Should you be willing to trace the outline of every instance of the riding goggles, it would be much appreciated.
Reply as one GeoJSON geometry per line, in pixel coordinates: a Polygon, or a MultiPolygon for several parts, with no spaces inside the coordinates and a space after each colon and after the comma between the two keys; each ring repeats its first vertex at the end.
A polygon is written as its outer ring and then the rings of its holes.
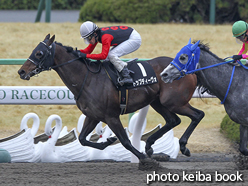
{"type": "Polygon", "coordinates": [[[245,32],[244,34],[240,35],[242,36],[235,37],[238,39],[243,42],[246,42],[246,39],[245,39],[247,36],[245,32]]]}
{"type": "Polygon", "coordinates": [[[87,44],[90,44],[91,39],[94,37],[94,33],[92,34],[86,38],[84,38],[84,42],[87,44]]]}

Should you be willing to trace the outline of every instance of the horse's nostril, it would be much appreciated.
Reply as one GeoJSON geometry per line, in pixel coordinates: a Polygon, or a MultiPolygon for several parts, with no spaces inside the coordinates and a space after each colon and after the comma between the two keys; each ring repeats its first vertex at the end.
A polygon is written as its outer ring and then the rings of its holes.
{"type": "Polygon", "coordinates": [[[168,74],[166,73],[162,73],[161,76],[164,77],[168,76],[168,74]]]}
{"type": "Polygon", "coordinates": [[[18,74],[21,75],[25,74],[25,71],[22,69],[18,71],[18,74]]]}

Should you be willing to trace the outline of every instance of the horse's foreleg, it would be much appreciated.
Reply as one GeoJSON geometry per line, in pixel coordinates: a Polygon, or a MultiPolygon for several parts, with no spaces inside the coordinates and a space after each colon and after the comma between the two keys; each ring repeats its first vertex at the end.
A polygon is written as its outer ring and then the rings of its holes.
{"type": "Polygon", "coordinates": [[[105,149],[105,148],[113,143],[118,139],[113,137],[112,138],[108,138],[106,142],[96,143],[86,140],[86,138],[91,131],[93,131],[96,126],[96,125],[100,122],[96,120],[92,120],[87,117],[85,118],[85,122],[84,124],[81,132],[79,136],[79,140],[82,145],[84,146],[88,146],[101,150],[105,149]]]}
{"type": "Polygon", "coordinates": [[[162,115],[166,122],[166,124],[159,130],[153,134],[147,139],[145,149],[146,153],[150,158],[153,153],[153,150],[151,146],[155,143],[155,141],[161,137],[167,132],[173,128],[181,123],[181,121],[179,117],[174,113],[171,112],[159,102],[153,102],[151,105],[156,111],[162,115]]]}
{"type": "Polygon", "coordinates": [[[248,156],[247,142],[248,138],[248,127],[243,125],[240,125],[240,143],[239,150],[243,155],[248,156]]]}
{"type": "Polygon", "coordinates": [[[133,153],[139,160],[144,159],[146,158],[145,154],[144,154],[140,152],[135,148],[132,145],[123,127],[119,118],[112,118],[107,120],[108,125],[110,128],[115,134],[118,138],[121,143],[125,148],[133,153]]]}
{"type": "Polygon", "coordinates": [[[159,130],[153,134],[147,139],[145,149],[146,153],[150,158],[153,153],[153,149],[152,146],[156,141],[158,139],[161,137],[166,133],[176,126],[181,123],[180,117],[179,119],[177,116],[177,120],[176,120],[172,122],[168,122],[159,130]]]}
{"type": "Polygon", "coordinates": [[[179,141],[181,153],[187,156],[191,156],[190,151],[186,146],[187,143],[190,136],[198,124],[202,119],[204,116],[205,115],[203,111],[197,110],[199,109],[194,108],[188,104],[187,103],[187,107],[184,107],[178,111],[176,112],[179,114],[187,116],[192,120],[190,124],[182,136],[179,141]]]}

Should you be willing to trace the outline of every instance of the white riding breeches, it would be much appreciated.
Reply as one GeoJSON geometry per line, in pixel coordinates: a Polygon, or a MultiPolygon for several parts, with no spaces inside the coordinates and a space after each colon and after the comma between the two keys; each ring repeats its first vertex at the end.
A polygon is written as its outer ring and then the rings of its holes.
{"type": "Polygon", "coordinates": [[[118,45],[111,48],[107,57],[106,60],[109,60],[115,67],[119,72],[121,72],[123,68],[127,65],[127,63],[122,61],[119,57],[126,55],[135,51],[141,46],[141,42],[142,42],[140,34],[135,30],[133,30],[128,40],[127,40],[123,42],[118,45]]]}

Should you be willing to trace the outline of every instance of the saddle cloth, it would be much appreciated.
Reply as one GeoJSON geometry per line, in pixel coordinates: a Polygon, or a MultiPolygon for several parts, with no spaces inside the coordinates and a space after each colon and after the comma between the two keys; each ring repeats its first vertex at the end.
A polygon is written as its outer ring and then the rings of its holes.
{"type": "Polygon", "coordinates": [[[120,86],[118,82],[119,73],[115,68],[112,63],[108,62],[103,62],[102,64],[106,72],[113,83],[117,88],[118,89],[121,87],[126,87],[124,88],[129,89],[141,86],[157,83],[157,78],[155,73],[153,69],[150,64],[146,61],[136,61],[139,59],[135,58],[134,60],[131,60],[131,62],[127,62],[127,65],[128,69],[134,72],[134,74],[130,73],[130,75],[133,79],[134,83],[132,85],[128,85],[120,86]]]}
{"type": "Polygon", "coordinates": [[[134,83],[131,85],[126,85],[120,86],[118,79],[120,77],[119,73],[115,68],[112,63],[108,62],[103,62],[102,64],[107,74],[112,81],[113,83],[119,91],[119,100],[120,104],[121,114],[125,114],[126,112],[126,106],[128,102],[128,89],[130,89],[141,86],[157,83],[157,78],[155,73],[153,69],[150,64],[145,61],[137,61],[137,58],[127,63],[128,65],[127,64],[128,69],[134,72],[134,74],[130,73],[130,75],[133,79],[134,83]]]}

